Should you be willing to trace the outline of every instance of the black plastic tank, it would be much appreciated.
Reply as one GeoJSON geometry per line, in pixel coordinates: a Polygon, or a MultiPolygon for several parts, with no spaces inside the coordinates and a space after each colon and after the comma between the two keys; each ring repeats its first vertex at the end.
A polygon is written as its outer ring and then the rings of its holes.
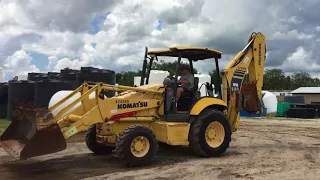
{"type": "Polygon", "coordinates": [[[0,119],[6,119],[7,117],[7,105],[5,104],[0,104],[0,119]]]}
{"type": "Polygon", "coordinates": [[[79,87],[77,83],[77,75],[79,71],[80,70],[75,70],[67,68],[60,70],[60,80],[63,81],[71,82],[73,87],[73,89],[75,89],[79,87]]]}
{"type": "Polygon", "coordinates": [[[294,118],[303,118],[312,119],[316,117],[316,109],[314,108],[289,108],[287,111],[287,117],[294,118]]]}
{"type": "Polygon", "coordinates": [[[26,78],[30,81],[39,81],[43,80],[48,79],[48,74],[46,73],[28,73],[28,78],[26,78]]]}
{"type": "MultiPolygon", "coordinates": [[[[102,69],[91,67],[81,67],[81,71],[77,74],[77,79],[78,85],[80,85],[85,82],[102,82],[106,84],[108,84],[115,85],[116,81],[116,75],[115,71],[106,69],[102,69]]],[[[111,97],[115,95],[115,92],[109,91],[107,91],[106,94],[107,97],[111,97]]]]}
{"type": "Polygon", "coordinates": [[[320,104],[320,102],[311,102],[311,104],[320,104]]]}
{"type": "Polygon", "coordinates": [[[12,102],[15,101],[21,101],[26,103],[33,102],[34,102],[35,88],[35,81],[22,80],[20,81],[9,81],[8,90],[8,95],[7,118],[8,120],[12,120],[12,115],[11,111],[12,107],[12,102]]]}
{"type": "Polygon", "coordinates": [[[35,104],[37,108],[39,108],[48,107],[51,97],[57,92],[63,90],[73,90],[73,88],[72,83],[67,81],[53,80],[45,80],[41,81],[35,82],[35,104]]]}
{"type": "Polygon", "coordinates": [[[284,99],[285,102],[293,103],[298,104],[303,104],[305,103],[305,99],[304,96],[285,96],[284,99]]]}
{"type": "Polygon", "coordinates": [[[320,116],[319,117],[320,113],[319,115],[320,109],[320,104],[314,103],[310,103],[312,104],[306,104],[306,108],[314,108],[315,110],[315,118],[319,118],[320,116]]]}
{"type": "Polygon", "coordinates": [[[94,70],[99,70],[99,68],[92,67],[88,66],[90,67],[81,67],[81,70],[79,71],[84,72],[90,72],[94,70]]]}
{"type": "Polygon", "coordinates": [[[48,76],[47,74],[49,80],[60,80],[60,73],[58,72],[48,72],[48,76]]]}
{"type": "Polygon", "coordinates": [[[7,103],[8,91],[8,83],[0,83],[0,98],[1,96],[0,100],[0,104],[3,104],[7,103]]]}
{"type": "Polygon", "coordinates": [[[7,114],[8,98],[8,83],[0,83],[0,119],[5,119],[7,118],[7,114]]]}

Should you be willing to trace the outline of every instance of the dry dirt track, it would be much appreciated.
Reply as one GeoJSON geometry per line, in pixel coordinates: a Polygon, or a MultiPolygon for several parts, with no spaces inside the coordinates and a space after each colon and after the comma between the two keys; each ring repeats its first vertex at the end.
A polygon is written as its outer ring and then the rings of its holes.
{"type": "Polygon", "coordinates": [[[15,162],[5,153],[3,149],[0,149],[0,179],[7,179],[109,179],[107,180],[116,179],[127,180],[142,179],[150,180],[157,179],[168,179],[172,180],[183,179],[257,179],[320,179],[320,120],[316,121],[292,121],[264,120],[260,119],[256,120],[242,119],[239,131],[233,134],[233,140],[230,147],[222,157],[218,158],[203,159],[195,157],[191,152],[183,148],[175,148],[166,152],[161,149],[154,165],[143,168],[127,169],[123,167],[116,157],[101,157],[92,155],[87,149],[83,142],[75,143],[76,141],[83,140],[83,136],[77,136],[70,139],[70,143],[67,150],[58,153],[27,160],[28,161],[15,162]]]}

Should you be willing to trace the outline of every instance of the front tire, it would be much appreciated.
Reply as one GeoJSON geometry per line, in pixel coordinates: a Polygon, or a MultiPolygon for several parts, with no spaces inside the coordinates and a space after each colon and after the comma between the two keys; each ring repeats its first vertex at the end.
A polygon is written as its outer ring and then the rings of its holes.
{"type": "Polygon", "coordinates": [[[112,151],[116,148],[112,147],[106,146],[97,142],[96,139],[96,126],[94,125],[90,127],[89,126],[88,131],[86,135],[86,139],[85,137],[86,144],[89,150],[91,150],[94,154],[101,155],[108,155],[112,153],[112,151]]]}
{"type": "Polygon", "coordinates": [[[125,166],[129,167],[133,167],[145,165],[152,163],[156,155],[158,150],[158,146],[156,138],[153,132],[148,128],[143,126],[137,125],[132,125],[124,130],[117,138],[116,147],[116,153],[120,159],[124,161],[125,166]]]}
{"type": "Polygon", "coordinates": [[[190,129],[189,138],[190,146],[193,151],[198,155],[204,157],[212,157],[219,156],[225,152],[229,146],[231,140],[231,136],[232,132],[228,121],[225,115],[220,110],[210,108],[203,111],[198,117],[192,124],[190,129]]]}

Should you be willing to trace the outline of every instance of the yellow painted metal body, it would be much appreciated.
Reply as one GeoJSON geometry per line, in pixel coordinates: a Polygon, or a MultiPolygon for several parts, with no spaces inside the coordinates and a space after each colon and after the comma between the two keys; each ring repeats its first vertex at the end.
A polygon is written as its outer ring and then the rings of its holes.
{"type": "Polygon", "coordinates": [[[97,139],[98,142],[103,144],[113,146],[116,142],[116,137],[128,127],[134,124],[141,125],[145,126],[152,130],[155,134],[156,138],[158,141],[172,145],[189,145],[188,137],[190,125],[189,123],[171,122],[167,122],[159,120],[155,120],[157,121],[141,122],[133,121],[129,122],[115,121],[111,121],[103,123],[98,124],[97,129],[98,138],[97,139]]]}
{"type": "MultiPolygon", "coordinates": [[[[82,96],[60,111],[55,117],[55,119],[62,130],[63,134],[66,139],[81,131],[85,130],[90,126],[96,124],[97,126],[97,141],[109,145],[114,145],[118,135],[131,125],[136,124],[142,125],[152,129],[155,134],[158,141],[173,145],[189,145],[188,136],[190,125],[188,122],[165,122],[163,114],[164,110],[163,101],[164,103],[163,97],[164,89],[163,85],[147,85],[139,87],[115,86],[106,86],[101,83],[91,86],[85,83],[71,94],[49,109],[51,112],[53,111],[78,92],[82,93],[82,96]],[[120,92],[118,96],[110,98],[101,98],[100,94],[105,90],[112,90],[120,92]],[[119,117],[113,120],[109,120],[115,116],[131,112],[135,112],[134,117],[119,117]],[[79,102],[82,104],[76,108],[76,109],[67,114],[63,114],[79,102]],[[89,100],[89,94],[95,93],[95,98],[89,100]]],[[[201,99],[195,104],[190,112],[191,115],[198,115],[206,107],[214,105],[219,105],[227,108],[226,104],[221,100],[209,97],[201,99]]]]}
{"type": "MultiPolygon", "coordinates": [[[[152,129],[155,134],[158,141],[173,145],[189,145],[188,138],[190,123],[186,122],[166,122],[164,118],[164,102],[163,95],[165,88],[163,84],[150,85],[146,85],[138,87],[105,85],[101,83],[91,86],[85,83],[77,89],[71,94],[49,109],[51,112],[60,105],[77,93],[81,92],[81,97],[76,100],[71,104],[63,109],[55,118],[63,132],[63,134],[66,139],[79,132],[85,130],[90,126],[96,124],[97,130],[97,141],[109,145],[114,145],[118,135],[128,127],[134,124],[142,125],[152,129]],[[106,98],[101,95],[104,90],[115,91],[120,92],[119,95],[111,98],[106,98]],[[79,102],[82,104],[68,114],[64,114],[79,102]],[[136,113],[130,117],[121,116],[127,113],[136,113]],[[91,99],[88,96],[95,92],[95,98],[91,99]]],[[[232,79],[237,78],[243,79],[243,77],[237,77],[233,75],[237,71],[243,72],[250,71],[250,81],[257,81],[257,86],[259,98],[261,93],[265,55],[265,40],[263,34],[258,34],[249,38],[249,44],[252,40],[254,45],[245,51],[240,51],[224,70],[224,74],[222,78],[223,90],[223,96],[222,100],[220,99],[209,97],[202,98],[195,103],[190,112],[191,116],[195,117],[201,113],[206,107],[215,107],[222,111],[227,115],[233,131],[236,131],[239,125],[239,111],[236,107],[236,94],[231,94],[228,99],[227,92],[231,85],[232,79]]],[[[148,54],[165,54],[169,55],[171,51],[178,50],[193,49],[188,47],[176,47],[166,51],[152,51],[148,54]]],[[[221,52],[214,50],[203,49],[207,56],[219,54],[221,52]]]]}
{"type": "Polygon", "coordinates": [[[225,130],[223,126],[220,122],[213,122],[208,125],[208,126],[205,133],[205,138],[208,145],[214,148],[218,148],[223,142],[225,137],[225,130]]]}
{"type": "Polygon", "coordinates": [[[215,105],[218,106],[222,107],[223,109],[227,109],[227,105],[223,100],[215,98],[210,97],[206,97],[204,98],[203,98],[198,101],[197,102],[192,108],[190,112],[191,115],[199,115],[206,107],[215,106],[215,105]]]}
{"type": "Polygon", "coordinates": [[[137,87],[117,86],[107,86],[102,83],[99,83],[89,89],[89,85],[85,83],[65,98],[53,106],[49,108],[49,111],[53,111],[77,93],[82,93],[81,97],[80,97],[64,108],[55,116],[55,119],[62,130],[65,138],[67,138],[81,131],[85,130],[90,126],[95,124],[102,123],[116,115],[135,111],[136,113],[135,118],[129,117],[116,118],[119,120],[117,121],[132,122],[148,122],[153,121],[154,118],[159,119],[163,114],[163,110],[158,110],[163,108],[163,98],[162,94],[164,90],[163,85],[147,85],[143,87],[135,88],[137,87]],[[103,90],[125,91],[117,96],[110,98],[99,98],[102,97],[103,90]],[[65,113],[80,102],[81,104],[76,109],[65,115],[65,113]],[[89,100],[89,95],[95,92],[95,98],[89,100]]]}
{"type": "MultiPolygon", "coordinates": [[[[164,95],[166,86],[162,84],[147,85],[136,87],[117,85],[108,85],[101,83],[93,85],[85,83],[75,90],[69,95],[48,109],[52,113],[61,109],[52,119],[49,112],[42,118],[36,118],[40,126],[34,126],[28,134],[33,133],[46,131],[41,128],[42,123],[51,125],[53,119],[56,122],[64,135],[62,137],[57,127],[55,131],[48,131],[54,133],[60,137],[56,142],[62,142],[59,140],[67,139],[80,132],[87,130],[90,126],[95,125],[96,129],[96,141],[107,146],[115,146],[118,137],[124,130],[133,125],[141,125],[151,129],[155,136],[157,141],[172,145],[189,145],[189,134],[190,128],[193,122],[198,123],[197,118],[207,107],[214,108],[224,112],[231,126],[231,131],[236,131],[239,125],[240,115],[239,96],[244,95],[249,92],[252,85],[257,92],[258,99],[261,101],[261,93],[263,82],[263,78],[264,62],[266,57],[265,42],[265,38],[263,34],[259,33],[253,33],[248,40],[248,45],[234,57],[223,71],[222,76],[222,99],[210,97],[201,98],[195,102],[189,113],[190,117],[185,114],[169,114],[170,119],[165,113],[165,102],[164,95]],[[119,95],[110,98],[104,97],[105,91],[114,91],[119,92],[119,95]],[[248,86],[243,86],[245,74],[249,71],[249,83],[254,82],[248,86]],[[62,108],[68,100],[80,93],[80,96],[70,104],[62,108]],[[172,122],[174,117],[178,118],[176,122],[172,122]],[[245,92],[241,92],[244,88],[245,92]],[[93,99],[91,95],[95,95],[93,99]]],[[[149,51],[147,55],[154,56],[166,56],[173,57],[186,58],[190,60],[202,60],[214,58],[216,61],[221,58],[221,52],[213,49],[179,46],[160,51],[149,51]]],[[[226,138],[226,133],[231,134],[228,129],[224,129],[221,123],[215,122],[210,124],[205,132],[205,140],[210,147],[217,147],[221,146],[221,141],[226,138]]],[[[150,147],[150,142],[140,137],[133,141],[130,147],[131,152],[137,157],[143,156],[150,147]]],[[[250,102],[246,99],[247,106],[250,112],[255,112],[260,111],[251,106],[250,102]]],[[[65,141],[62,143],[58,143],[55,152],[65,148],[65,141]]],[[[10,140],[11,133],[18,125],[16,124],[13,129],[9,129],[6,140],[10,140]]],[[[36,135],[34,139],[40,143],[42,139],[36,135]]],[[[18,151],[22,152],[23,148],[17,147],[18,151]]],[[[53,151],[43,148],[48,153],[53,151]]],[[[252,99],[249,94],[248,99],[252,99]]],[[[11,146],[6,148],[11,150],[11,146]]]]}
{"type": "Polygon", "coordinates": [[[240,91],[243,85],[244,81],[245,74],[249,73],[249,82],[255,82],[256,84],[257,95],[259,100],[262,101],[261,97],[261,93],[263,84],[264,64],[266,57],[266,53],[265,36],[260,33],[253,33],[248,40],[248,45],[233,58],[230,62],[225,68],[223,72],[222,81],[223,90],[222,91],[223,96],[222,100],[228,104],[228,118],[232,127],[232,131],[236,131],[239,127],[240,113],[236,106],[237,102],[236,93],[231,93],[228,101],[228,88],[233,88],[233,84],[232,84],[234,80],[239,79],[240,81],[237,87],[240,91]]]}
{"type": "Polygon", "coordinates": [[[160,121],[162,122],[157,122],[153,123],[152,128],[154,131],[158,141],[166,143],[172,145],[187,145],[189,144],[188,139],[188,137],[190,125],[189,123],[184,123],[168,122],[160,121]]]}

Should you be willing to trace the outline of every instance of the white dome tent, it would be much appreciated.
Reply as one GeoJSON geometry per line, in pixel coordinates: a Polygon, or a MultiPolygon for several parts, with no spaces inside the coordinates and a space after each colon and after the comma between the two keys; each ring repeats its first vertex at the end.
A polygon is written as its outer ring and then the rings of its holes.
{"type": "Polygon", "coordinates": [[[150,73],[149,80],[149,84],[162,84],[165,78],[169,76],[171,74],[167,71],[157,70],[151,70],[150,73]]]}
{"type": "Polygon", "coordinates": [[[276,113],[277,111],[277,105],[278,101],[277,100],[276,95],[275,95],[272,93],[268,91],[262,91],[262,100],[266,109],[267,109],[267,113],[269,114],[270,113],[276,113]]]}
{"type": "MultiPolygon", "coordinates": [[[[140,86],[141,78],[141,76],[135,76],[134,79],[134,86],[140,86]]],[[[146,78],[144,78],[144,83],[146,83],[146,78]]]]}

